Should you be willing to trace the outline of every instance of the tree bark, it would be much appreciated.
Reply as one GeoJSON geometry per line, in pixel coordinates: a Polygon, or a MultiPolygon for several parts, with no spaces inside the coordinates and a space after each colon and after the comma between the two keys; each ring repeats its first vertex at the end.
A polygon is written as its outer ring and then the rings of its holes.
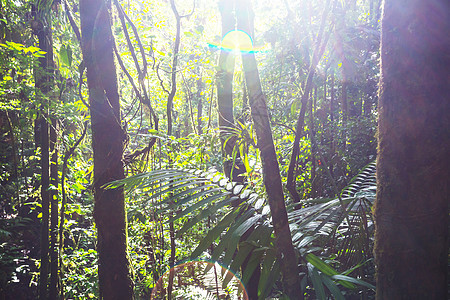
{"type": "MultiPolygon", "coordinates": [[[[237,182],[245,182],[244,177],[240,175],[246,172],[244,164],[240,160],[239,152],[236,156],[236,160],[233,161],[233,151],[237,139],[233,136],[230,137],[228,128],[234,128],[235,124],[234,120],[233,101],[233,80],[235,64],[235,54],[226,49],[221,49],[217,74],[217,85],[219,124],[221,137],[222,153],[224,164],[224,173],[231,180],[237,182]]],[[[222,20],[222,38],[229,32],[235,30],[236,19],[233,13],[234,9],[234,1],[222,0],[218,2],[222,20]]]]}
{"type": "MultiPolygon", "coordinates": [[[[284,290],[291,299],[298,299],[302,298],[301,294],[297,257],[292,242],[291,234],[288,221],[279,167],[274,146],[265,95],[263,94],[257,65],[254,53],[251,52],[242,54],[243,67],[246,83],[248,90],[252,117],[258,141],[258,145],[261,155],[263,170],[263,179],[272,216],[276,241],[276,246],[279,259],[280,259],[284,290]]],[[[249,33],[253,32],[253,14],[249,0],[236,1],[237,21],[238,30],[239,29],[249,33]]]]}
{"type": "Polygon", "coordinates": [[[58,204],[59,200],[58,193],[58,154],[57,143],[58,121],[56,118],[51,118],[51,124],[49,134],[49,143],[51,156],[50,171],[50,181],[52,188],[50,194],[51,215],[50,218],[50,240],[51,238],[50,253],[51,260],[50,269],[50,287],[49,291],[50,299],[57,299],[59,294],[59,276],[58,272],[59,268],[58,245],[58,204]]]}
{"type": "Polygon", "coordinates": [[[36,14],[36,21],[39,23],[37,35],[40,49],[45,52],[45,55],[39,59],[39,66],[36,71],[36,80],[35,84],[38,92],[38,97],[41,98],[41,114],[36,124],[40,130],[40,138],[41,158],[40,162],[41,170],[41,200],[42,208],[41,239],[40,243],[41,259],[39,286],[39,299],[48,299],[48,280],[50,259],[49,256],[50,243],[49,236],[49,221],[51,196],[49,191],[50,181],[49,129],[48,116],[49,99],[47,97],[51,90],[51,84],[52,80],[51,75],[53,68],[53,53],[51,33],[51,26],[47,25],[51,23],[50,13],[41,7],[46,6],[43,2],[40,7],[33,7],[32,13],[36,14]]]}
{"type": "Polygon", "coordinates": [[[99,277],[100,299],[133,299],[133,285],[127,255],[127,232],[124,194],[122,189],[105,190],[101,187],[106,183],[124,178],[124,172],[122,158],[125,133],[121,126],[120,113],[120,108],[115,65],[114,63],[110,13],[110,3],[100,0],[80,0],[80,11],[82,35],[82,47],[84,60],[86,64],[90,106],[93,150],[94,154],[94,194],[95,202],[94,215],[98,231],[99,277]]]}
{"type": "Polygon", "coordinates": [[[375,254],[377,269],[377,299],[447,299],[448,215],[450,157],[448,153],[450,146],[450,84],[449,79],[450,57],[447,52],[450,47],[450,38],[448,34],[450,27],[450,3],[445,0],[422,1],[418,0],[385,0],[382,24],[381,69],[379,112],[377,180],[377,197],[375,207],[376,232],[375,239],[375,254]]]}

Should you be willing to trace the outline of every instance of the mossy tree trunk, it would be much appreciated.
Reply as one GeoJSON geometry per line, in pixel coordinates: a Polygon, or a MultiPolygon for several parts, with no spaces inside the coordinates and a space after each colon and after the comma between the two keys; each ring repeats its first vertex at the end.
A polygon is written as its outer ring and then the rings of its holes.
{"type": "Polygon", "coordinates": [[[377,198],[375,206],[376,233],[375,238],[375,254],[377,270],[377,299],[447,299],[448,215],[450,155],[450,85],[449,78],[450,60],[449,51],[450,47],[449,24],[450,2],[443,0],[422,1],[418,0],[385,0],[382,23],[381,74],[379,105],[379,123],[377,177],[377,198]]]}
{"type": "Polygon", "coordinates": [[[87,70],[87,78],[89,90],[89,97],[94,158],[94,194],[95,202],[94,215],[98,232],[99,275],[100,299],[116,299],[120,300],[133,298],[133,285],[127,255],[127,233],[124,194],[122,189],[105,190],[101,187],[108,182],[124,178],[124,172],[122,158],[125,133],[121,126],[120,113],[120,106],[113,52],[113,39],[111,29],[110,2],[101,0],[81,0],[80,7],[83,57],[87,70]]]}

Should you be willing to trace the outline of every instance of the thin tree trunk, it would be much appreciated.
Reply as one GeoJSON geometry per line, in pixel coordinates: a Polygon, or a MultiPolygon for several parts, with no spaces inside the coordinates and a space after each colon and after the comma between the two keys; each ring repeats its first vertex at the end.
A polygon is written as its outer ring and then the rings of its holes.
{"type": "Polygon", "coordinates": [[[311,163],[312,161],[311,170],[311,197],[314,198],[316,197],[316,160],[315,156],[317,151],[316,143],[314,142],[315,138],[316,129],[315,128],[315,111],[316,107],[317,91],[317,87],[315,87],[314,90],[314,96],[313,101],[311,101],[309,116],[310,122],[310,132],[311,138],[310,136],[311,144],[311,163]]]}
{"type": "Polygon", "coordinates": [[[39,121],[40,131],[41,161],[40,160],[41,169],[41,198],[42,212],[40,249],[41,253],[40,278],[39,285],[39,299],[48,299],[48,284],[49,262],[49,248],[50,244],[49,237],[49,220],[50,198],[49,186],[50,182],[49,161],[49,145],[48,124],[44,116],[48,116],[45,112],[39,121]]]}
{"type": "MultiPolygon", "coordinates": [[[[64,267],[62,259],[64,248],[64,233],[65,211],[67,201],[65,187],[65,179],[67,167],[68,160],[73,154],[76,148],[85,136],[87,131],[87,120],[84,125],[83,131],[80,137],[70,149],[66,152],[64,157],[62,166],[61,183],[61,187],[62,195],[60,215],[59,226],[59,256],[60,276],[63,277],[64,273],[64,267]]],[[[64,291],[63,282],[64,281],[60,281],[60,291],[64,291]]],[[[61,299],[64,299],[64,295],[62,295],[61,299]]]]}
{"type": "Polygon", "coordinates": [[[125,133],[121,126],[120,107],[115,66],[113,55],[113,41],[111,29],[110,8],[110,3],[100,0],[80,0],[83,57],[87,68],[87,76],[89,92],[93,149],[94,155],[94,196],[95,202],[94,215],[98,232],[99,275],[100,299],[133,299],[133,284],[129,268],[129,262],[127,256],[127,230],[125,204],[123,189],[106,190],[101,187],[106,183],[124,178],[124,172],[122,160],[123,152],[123,143],[126,137],[125,133]]]}
{"type": "Polygon", "coordinates": [[[202,136],[203,132],[202,116],[203,112],[203,98],[202,94],[203,88],[203,82],[201,77],[200,76],[197,80],[197,95],[196,97],[198,102],[197,103],[197,133],[202,136]]]}
{"type": "MultiPolygon", "coordinates": [[[[252,117],[258,141],[258,145],[261,155],[263,170],[263,179],[273,220],[277,252],[280,260],[284,289],[287,295],[292,299],[298,299],[303,297],[301,292],[297,257],[292,242],[291,234],[288,221],[279,167],[274,146],[265,95],[263,94],[258,70],[254,53],[249,52],[242,55],[243,67],[248,90],[252,117]]],[[[249,33],[253,32],[253,14],[249,0],[241,0],[236,3],[237,19],[238,28],[249,33]]]]}
{"type": "Polygon", "coordinates": [[[16,138],[14,132],[14,127],[8,111],[1,112],[2,114],[4,113],[6,120],[8,128],[11,141],[12,150],[13,170],[13,176],[15,183],[15,194],[18,207],[17,209],[19,210],[21,205],[19,188],[18,179],[19,173],[18,168],[19,170],[18,150],[16,138]]]}
{"type": "Polygon", "coordinates": [[[322,44],[322,37],[327,17],[329,11],[330,1],[328,0],[322,16],[320,29],[316,40],[316,44],[313,56],[312,62],[310,65],[304,91],[301,100],[301,104],[302,104],[299,116],[297,120],[295,137],[288,170],[286,187],[295,203],[299,203],[301,199],[296,188],[295,171],[300,150],[299,142],[303,134],[303,130],[305,121],[305,115],[310,93],[312,86],[317,64],[322,56],[329,37],[329,33],[322,44]]]}
{"type": "Polygon", "coordinates": [[[177,67],[178,63],[178,56],[181,38],[181,18],[179,14],[174,0],[170,0],[171,7],[175,17],[176,21],[176,34],[173,53],[172,69],[171,74],[171,89],[168,97],[167,104],[167,121],[168,135],[172,135],[172,127],[173,121],[172,117],[173,107],[173,102],[176,92],[177,88],[176,83],[177,67]]]}
{"type": "MultiPolygon", "coordinates": [[[[171,9],[174,14],[176,21],[176,34],[174,47],[173,54],[172,69],[171,80],[171,89],[168,97],[167,104],[167,117],[168,121],[167,126],[167,134],[172,136],[172,131],[173,123],[172,119],[173,105],[173,101],[177,90],[176,77],[177,72],[178,56],[181,39],[181,17],[178,12],[175,2],[175,0],[170,0],[171,9]]],[[[174,223],[170,221],[169,228],[170,244],[170,248],[169,267],[170,265],[168,288],[168,299],[172,298],[173,281],[174,277],[174,271],[173,267],[175,263],[176,248],[175,247],[175,232],[174,223]]],[[[169,165],[173,164],[171,158],[169,158],[169,165]]],[[[170,217],[172,217],[173,213],[171,210],[170,217]]]]}
{"type": "Polygon", "coordinates": [[[58,199],[59,199],[57,191],[58,183],[58,155],[57,142],[58,120],[54,118],[51,118],[50,137],[49,143],[51,156],[50,173],[50,182],[52,186],[52,189],[50,193],[51,205],[50,235],[51,239],[50,254],[51,258],[50,271],[50,299],[57,299],[59,294],[59,276],[58,272],[59,268],[58,245],[58,199]]]}
{"type": "Polygon", "coordinates": [[[385,0],[382,24],[381,68],[379,111],[377,178],[377,197],[375,205],[375,256],[377,268],[377,299],[448,299],[448,217],[450,165],[450,84],[449,79],[450,57],[448,53],[450,46],[450,18],[450,2],[443,0],[424,1],[418,0],[385,0]]]}
{"type": "Polygon", "coordinates": [[[347,136],[347,130],[348,110],[348,105],[347,92],[348,82],[347,82],[344,77],[341,88],[341,98],[342,118],[342,145],[342,149],[346,150],[347,146],[346,144],[347,136]]]}
{"type": "Polygon", "coordinates": [[[335,95],[335,88],[334,83],[335,85],[335,81],[334,70],[331,75],[331,81],[330,86],[331,90],[330,101],[330,133],[331,131],[330,138],[330,165],[329,163],[331,175],[332,173],[333,175],[334,158],[335,152],[335,139],[334,132],[335,134],[334,127],[335,127],[334,120],[334,109],[335,95]]]}

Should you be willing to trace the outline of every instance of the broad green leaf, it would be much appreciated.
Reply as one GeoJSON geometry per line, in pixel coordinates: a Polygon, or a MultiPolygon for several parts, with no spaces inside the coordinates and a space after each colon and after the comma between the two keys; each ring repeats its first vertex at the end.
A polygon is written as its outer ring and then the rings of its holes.
{"type": "Polygon", "coordinates": [[[375,290],[376,288],[375,286],[371,284],[361,280],[351,277],[345,275],[337,274],[330,277],[332,278],[340,281],[338,282],[345,286],[343,283],[348,283],[352,284],[353,283],[359,285],[364,286],[371,289],[375,290]]]}
{"type": "Polygon", "coordinates": [[[276,259],[276,251],[273,249],[271,249],[266,251],[264,258],[264,260],[262,264],[261,273],[258,286],[258,299],[265,299],[265,292],[267,285],[267,281],[270,274],[272,270],[272,268],[276,259]]]}
{"type": "Polygon", "coordinates": [[[206,204],[214,201],[225,196],[226,196],[226,194],[222,194],[221,193],[211,196],[208,197],[194,204],[189,206],[188,208],[184,210],[179,214],[174,217],[169,219],[169,223],[174,221],[188,214],[206,204]]]}
{"type": "MultiPolygon", "coordinates": [[[[322,272],[327,275],[332,277],[333,278],[332,276],[336,275],[340,275],[336,270],[324,262],[319,258],[313,254],[311,253],[310,253],[306,255],[306,260],[313,265],[322,272]]],[[[354,288],[354,285],[348,282],[344,281],[345,282],[338,282],[340,283],[344,286],[348,288],[354,288]]]]}
{"type": "Polygon", "coordinates": [[[269,228],[267,224],[259,224],[256,228],[245,241],[240,241],[238,248],[238,252],[234,258],[229,268],[234,271],[238,271],[244,261],[250,253],[251,251],[256,249],[258,250],[263,248],[268,249],[268,243],[270,236],[272,232],[271,228],[269,228]]]}
{"type": "Polygon", "coordinates": [[[209,231],[205,238],[203,238],[197,247],[193,252],[191,255],[191,259],[195,259],[196,258],[205,250],[211,245],[213,241],[217,239],[217,238],[234,220],[234,219],[238,212],[237,210],[233,210],[225,216],[222,219],[216,226],[209,231]]]}
{"type": "Polygon", "coordinates": [[[323,273],[319,275],[321,276],[322,281],[331,293],[336,300],[345,300],[345,298],[342,294],[342,293],[337,286],[328,276],[323,273]]]}
{"type": "Polygon", "coordinates": [[[236,249],[240,239],[244,233],[258,221],[261,217],[261,215],[257,214],[256,215],[249,218],[244,221],[235,229],[232,232],[231,238],[226,251],[225,256],[223,259],[223,263],[228,266],[230,264],[233,257],[233,254],[235,250],[236,249]]]}
{"type": "Polygon", "coordinates": [[[259,265],[261,261],[264,254],[263,250],[258,252],[252,252],[252,253],[245,269],[243,272],[242,281],[245,287],[254,271],[259,265]]]}
{"type": "Polygon", "coordinates": [[[324,300],[326,300],[326,296],[322,281],[320,276],[316,268],[310,263],[308,263],[308,272],[312,282],[314,289],[315,290],[317,299],[324,300]]]}
{"type": "MultiPolygon", "coordinates": [[[[234,220],[234,224],[228,229],[224,236],[222,236],[221,240],[217,246],[214,250],[211,256],[212,260],[218,260],[221,254],[226,250],[225,257],[222,261],[227,268],[229,264],[225,262],[225,260],[229,261],[232,257],[237,246],[238,240],[239,242],[239,237],[233,239],[233,234],[236,229],[246,220],[250,218],[254,213],[254,209],[249,209],[242,214],[243,215],[238,215],[236,219],[234,220]]],[[[245,207],[240,208],[245,210],[245,207]]]]}
{"type": "MultiPolygon", "coordinates": [[[[276,260],[271,271],[269,274],[269,276],[267,279],[264,291],[261,296],[267,297],[271,291],[273,286],[274,286],[275,282],[279,279],[280,275],[280,265],[276,260]]],[[[266,298],[262,298],[260,299],[264,299],[266,298]]]]}
{"type": "Polygon", "coordinates": [[[239,197],[232,197],[215,203],[211,206],[206,209],[204,209],[197,215],[187,222],[185,222],[182,228],[177,232],[176,237],[177,239],[189,229],[193,227],[196,224],[205,218],[212,215],[217,212],[217,210],[237,199],[239,197]]]}
{"type": "MultiPolygon", "coordinates": [[[[61,45],[59,52],[59,57],[62,64],[66,66],[70,66],[69,59],[69,52],[67,50],[65,45],[61,45]]],[[[70,61],[71,63],[71,58],[70,61]]]]}

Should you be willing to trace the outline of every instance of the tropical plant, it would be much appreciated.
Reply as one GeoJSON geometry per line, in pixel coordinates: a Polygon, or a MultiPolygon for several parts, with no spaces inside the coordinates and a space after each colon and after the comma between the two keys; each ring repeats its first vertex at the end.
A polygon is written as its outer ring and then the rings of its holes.
{"type": "MultiPolygon", "coordinates": [[[[191,228],[207,219],[217,219],[216,223],[199,242],[197,246],[187,259],[205,259],[219,262],[233,272],[239,272],[245,286],[258,264],[262,267],[258,289],[260,299],[277,292],[276,283],[279,279],[280,271],[276,256],[270,210],[263,195],[255,192],[252,187],[230,182],[220,173],[215,170],[205,171],[165,169],[140,174],[106,184],[108,188],[118,188],[124,186],[127,191],[132,191],[138,194],[142,213],[154,206],[159,214],[169,211],[177,212],[174,216],[167,219],[168,223],[181,220],[183,224],[176,234],[177,239],[187,233],[191,228]],[[241,270],[244,261],[248,262],[245,269],[241,270]],[[241,203],[235,207],[230,203],[241,203]]],[[[370,216],[372,203],[375,195],[375,167],[373,162],[362,170],[340,194],[337,199],[310,199],[301,206],[290,205],[289,217],[293,240],[301,260],[300,266],[303,271],[302,289],[307,294],[314,293],[320,299],[326,299],[325,286],[336,299],[344,299],[345,295],[356,292],[371,292],[375,287],[361,279],[372,281],[373,272],[363,273],[356,271],[371,263],[373,236],[373,223],[370,216]],[[338,285],[345,288],[342,292],[338,285]]]]}

